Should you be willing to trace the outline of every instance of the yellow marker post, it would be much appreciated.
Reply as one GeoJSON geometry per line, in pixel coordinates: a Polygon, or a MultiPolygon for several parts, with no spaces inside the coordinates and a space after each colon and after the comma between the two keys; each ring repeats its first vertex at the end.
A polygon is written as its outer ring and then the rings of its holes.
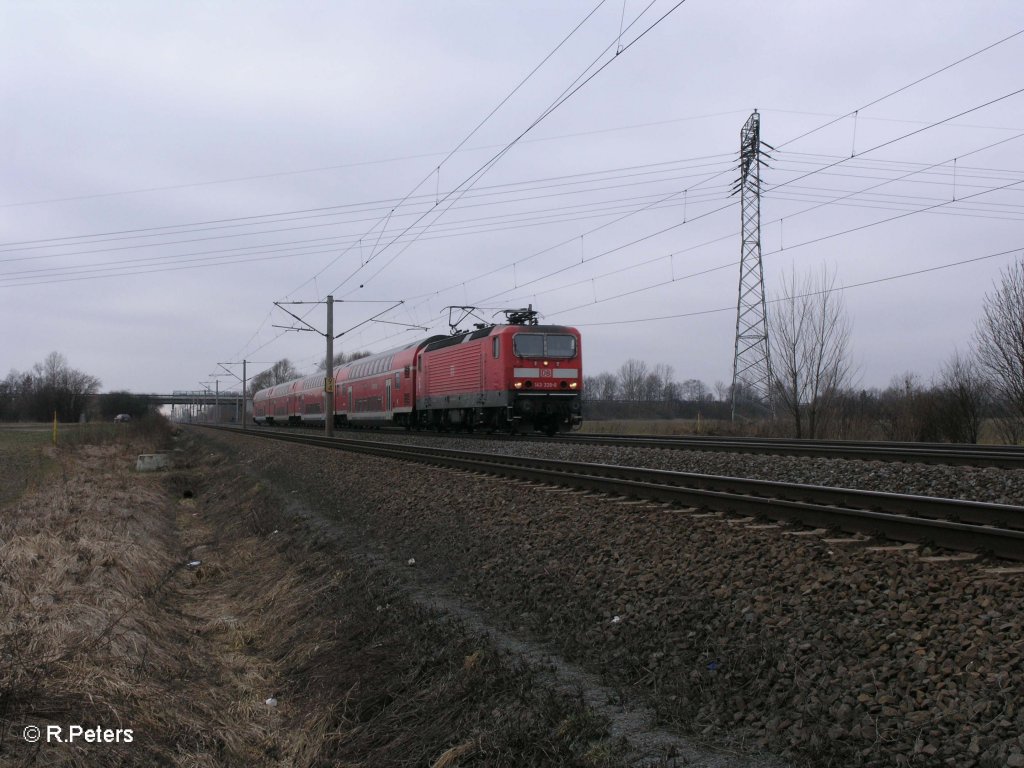
{"type": "Polygon", "coordinates": [[[52,441],[54,446],[57,446],[58,432],[57,412],[54,411],[53,427],[52,434],[52,441]]]}

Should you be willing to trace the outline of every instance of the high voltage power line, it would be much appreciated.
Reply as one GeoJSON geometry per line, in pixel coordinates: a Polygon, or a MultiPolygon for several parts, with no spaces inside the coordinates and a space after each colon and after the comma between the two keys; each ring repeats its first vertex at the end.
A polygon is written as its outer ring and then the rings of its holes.
{"type": "MultiPolygon", "coordinates": [[[[435,234],[426,239],[477,234],[556,222],[578,221],[612,215],[619,211],[656,210],[692,205],[717,197],[720,188],[686,200],[667,200],[659,193],[638,196],[611,198],[583,203],[503,213],[478,218],[453,220],[442,226],[435,226],[435,234]]],[[[99,273],[109,276],[122,274],[116,266],[135,267],[147,264],[233,263],[270,254],[280,254],[281,259],[332,252],[328,244],[356,243],[349,234],[332,237],[282,242],[109,261],[89,262],[84,265],[28,269],[0,273],[0,281],[10,282],[24,275],[59,275],[63,277],[80,274],[99,273]]],[[[949,177],[946,161],[928,165],[915,163],[912,171],[899,177],[845,173],[840,167],[821,174],[847,178],[880,179],[882,183],[871,187],[849,190],[793,185],[789,196],[773,195],[774,199],[813,200],[838,205],[843,199],[867,196],[872,188],[899,181],[949,188],[949,182],[910,178],[937,172],[949,177]],[[840,196],[820,194],[823,192],[845,193],[840,196]]],[[[986,205],[959,206],[964,211],[940,211],[945,215],[980,216],[986,213],[1012,213],[1021,206],[1009,203],[993,203],[986,205]]],[[[977,174],[965,173],[968,167],[962,165],[957,187],[962,197],[964,191],[996,189],[969,181],[980,179],[1006,179],[1007,175],[977,174]]],[[[875,205],[860,203],[862,207],[880,208],[893,207],[876,204],[880,201],[910,204],[914,201],[935,202],[940,199],[933,195],[879,194],[875,205]]],[[[512,202],[564,196],[576,192],[558,193],[516,199],[512,202]]],[[[24,259],[57,258],[72,254],[45,254],[24,259]]],[[[997,142],[959,156],[963,158],[1001,143],[997,142]]],[[[601,190],[633,186],[628,184],[595,188],[601,190]]],[[[670,181],[679,177],[666,177],[648,183],[670,181]]],[[[775,170],[787,170],[784,164],[776,163],[775,170]]],[[[479,206],[505,205],[506,200],[479,206]]],[[[788,215],[794,218],[810,208],[788,215]]],[[[486,274],[498,273],[507,267],[501,267],[486,274]]],[[[94,253],[103,253],[106,249],[97,249],[94,253]]],[[[594,192],[594,187],[583,192],[594,192]]]]}
{"type": "MultiPolygon", "coordinates": [[[[997,215],[1016,216],[1019,208],[1012,203],[994,202],[981,205],[977,197],[1010,187],[1019,182],[1011,178],[987,176],[987,172],[994,174],[1007,173],[999,169],[989,169],[985,172],[973,173],[963,164],[958,165],[959,175],[954,175],[942,167],[928,166],[928,170],[917,170],[921,178],[910,178],[908,174],[897,178],[890,177],[897,171],[875,171],[884,163],[893,163],[888,169],[894,168],[899,161],[871,161],[858,155],[848,163],[839,158],[816,161],[808,157],[784,157],[786,153],[781,153],[785,161],[775,166],[774,171],[778,173],[794,174],[793,178],[773,187],[775,200],[827,205],[839,207],[857,205],[868,209],[881,208],[907,214],[915,213],[942,213],[948,215],[997,215]],[[863,189],[850,190],[830,188],[822,184],[812,185],[800,182],[815,174],[842,177],[849,179],[863,177],[867,180],[883,182],[863,189]],[[901,183],[900,193],[921,188],[909,184],[930,184],[931,191],[919,195],[891,193],[886,195],[871,190],[883,185],[901,183]],[[941,201],[941,194],[934,192],[943,182],[948,183],[951,175],[957,181],[958,199],[954,202],[941,201]],[[857,175],[848,171],[855,168],[867,172],[857,175]],[[814,168],[810,174],[802,172],[814,168]],[[808,166],[802,169],[801,164],[808,166]]],[[[349,226],[365,221],[383,221],[363,234],[365,239],[369,232],[376,241],[364,246],[369,253],[371,262],[388,248],[404,250],[420,240],[428,240],[443,237],[458,237],[483,231],[501,231],[499,227],[526,226],[537,225],[547,220],[549,210],[539,205],[536,210],[502,213],[497,212],[480,218],[438,223],[434,221],[415,222],[404,229],[399,222],[408,224],[408,219],[400,216],[412,217],[418,214],[429,217],[432,208],[428,206],[427,211],[414,210],[413,199],[408,199],[389,217],[387,207],[390,202],[394,208],[393,201],[387,201],[376,211],[368,209],[361,213],[356,213],[354,207],[339,216],[348,216],[349,220],[333,222],[330,226],[349,226]],[[383,216],[354,220],[351,217],[377,212],[383,216]]],[[[73,280],[71,269],[95,269],[99,267],[111,267],[111,277],[119,263],[128,268],[142,267],[141,261],[163,269],[192,268],[275,258],[311,257],[318,254],[331,253],[330,248],[346,248],[346,253],[357,252],[359,243],[354,234],[340,234],[334,239],[319,239],[322,243],[295,241],[284,243],[266,243],[244,246],[237,249],[226,249],[220,254],[211,253],[166,255],[133,259],[122,262],[109,261],[61,267],[65,271],[59,272],[73,280]],[[194,259],[189,265],[174,259],[194,259]],[[200,257],[205,255],[211,257],[210,264],[200,257]]],[[[570,215],[557,217],[552,215],[549,220],[559,222],[583,220],[587,217],[606,218],[610,216],[623,216],[617,222],[642,211],[677,210],[684,206],[706,206],[709,201],[713,202],[721,189],[713,186],[714,179],[708,179],[706,186],[689,194],[684,203],[677,199],[684,189],[664,196],[656,193],[650,195],[631,198],[622,197],[611,200],[583,203],[571,207],[570,215]]],[[[1015,37],[1022,33],[1016,33],[947,66],[924,78],[920,79],[869,103],[871,105],[921,82],[999,44],[1015,37]]],[[[466,200],[456,199],[459,209],[475,207],[490,211],[494,210],[490,206],[523,204],[526,199],[514,201],[500,200],[493,203],[478,201],[475,206],[468,205],[470,195],[459,193],[458,186],[451,190],[451,195],[465,196],[466,200]]],[[[260,223],[264,226],[278,226],[283,223],[299,221],[304,219],[288,219],[280,218],[296,212],[280,214],[268,214],[260,223]],[[279,221],[268,221],[269,217],[278,217],[279,221]]],[[[227,237],[250,238],[269,238],[282,232],[239,232],[227,237]]],[[[613,249],[607,253],[623,251],[668,230],[661,229],[650,236],[613,249]]],[[[513,269],[533,256],[528,256],[492,270],[487,274],[495,274],[503,270],[513,269]]],[[[469,281],[463,281],[456,285],[430,292],[421,296],[436,296],[446,291],[453,290],[469,281]]],[[[155,240],[181,234],[180,228],[185,225],[175,225],[179,231],[153,235],[155,240]]],[[[233,220],[224,220],[224,226],[243,228],[250,227],[239,220],[233,223],[225,223],[233,220]]],[[[697,208],[694,212],[710,215],[728,208],[723,206],[715,211],[707,211],[697,208]]],[[[575,241],[582,240],[582,238],[571,238],[551,248],[562,247],[575,241]]],[[[534,285],[553,278],[556,272],[536,279],[534,285]]],[[[789,219],[815,209],[813,207],[783,217],[789,219]]],[[[44,258],[70,257],[74,254],[47,254],[44,258]]],[[[423,198],[419,203],[421,208],[430,202],[431,196],[418,196],[423,198]]],[[[674,183],[682,180],[661,178],[652,182],[674,183]]],[[[43,274],[43,269],[31,269],[24,273],[43,274]]],[[[631,265],[610,273],[623,272],[638,265],[631,265]]],[[[850,230],[845,230],[826,237],[839,237],[850,230]]],[[[894,217],[880,222],[864,225],[869,226],[898,218],[894,217]]],[[[856,112],[845,115],[842,119],[856,116],[856,112]]],[[[522,286],[516,286],[509,291],[521,290],[522,286]]],[[[534,196],[528,200],[538,200],[543,196],[534,196]]],[[[528,190],[520,189],[520,193],[528,195],[528,190]]],[[[361,263],[359,269],[364,268],[367,263],[361,263]]],[[[796,141],[799,136],[785,143],[796,141]]],[[[1001,98],[1008,98],[1014,94],[1009,94],[1001,98]]],[[[335,216],[332,212],[323,216],[335,216]]],[[[80,279],[92,279],[84,275],[80,279]]],[[[371,275],[371,280],[380,272],[371,275]]],[[[595,190],[584,190],[594,194],[595,190]]],[[[786,247],[796,248],[800,244],[786,247]]],[[[588,249],[589,256],[594,250],[588,249]]],[[[43,246],[43,251],[51,246],[43,246]]],[[[659,260],[667,257],[659,255],[659,260]]],[[[301,216],[306,212],[297,212],[301,216]]],[[[137,271],[125,273],[143,273],[137,271]]],[[[958,158],[967,157],[959,154],[958,158]]],[[[433,178],[433,173],[426,177],[433,178]]],[[[392,257],[397,258],[401,252],[392,257]]],[[[929,128],[936,124],[929,124],[929,128]]]]}
{"type": "MultiPolygon", "coordinates": [[[[670,9],[624,46],[619,45],[614,56],[591,73],[587,74],[611,47],[610,43],[584,70],[547,108],[501,150],[471,174],[450,193],[451,201],[446,208],[439,213],[432,224],[442,216],[464,195],[506,154],[534,128],[555,111],[604,70],[622,54],[626,52],[682,5],[687,1],[679,0],[670,9]]],[[[379,255],[398,240],[395,238],[348,275],[331,292],[338,291],[379,255]]],[[[405,252],[421,235],[416,235],[374,273],[364,280],[364,285],[372,280],[405,252]]],[[[657,0],[651,0],[628,26],[620,30],[618,41],[621,41],[622,32],[628,32],[646,13],[657,0]]],[[[406,232],[430,213],[424,214],[405,230],[406,232]]],[[[446,202],[446,198],[438,201],[438,205],[446,202]]]]}
{"type": "MultiPolygon", "coordinates": [[[[1013,254],[1024,252],[1024,246],[1019,246],[1014,248],[979,256],[897,274],[890,275],[828,289],[795,296],[790,298],[800,298],[849,290],[855,288],[883,283],[934,272],[1013,254]]],[[[685,313],[654,317],[585,323],[577,323],[577,327],[592,327],[608,325],[621,325],[683,318],[716,313],[736,311],[734,306],[722,307],[685,313]]],[[[769,304],[785,301],[785,297],[767,300],[769,304]]],[[[738,262],[725,265],[720,265],[717,269],[735,266],[738,262]]],[[[556,312],[550,315],[560,314],[556,312]]]]}
{"type": "MultiPolygon", "coordinates": [[[[952,63],[938,69],[860,107],[845,116],[856,116],[861,109],[866,109],[931,78],[947,70],[1020,35],[1024,30],[1020,30],[1004,38],[952,63]]],[[[1024,89],[1021,89],[976,106],[939,121],[934,122],[896,138],[881,143],[859,153],[851,153],[851,157],[860,156],[877,150],[909,137],[976,111],[1018,94],[1024,89]]],[[[782,143],[778,147],[785,146],[833,124],[843,118],[838,118],[782,143]]],[[[773,187],[774,189],[844,162],[848,158],[843,158],[825,167],[809,172],[798,178],[773,187]]],[[[485,302],[497,297],[493,295],[486,298],[485,302]]],[[[550,275],[557,274],[566,270],[559,270],[550,275]]],[[[668,230],[661,230],[658,234],[668,230]]]]}
{"type": "MultiPolygon", "coordinates": [[[[841,158],[834,162],[820,168],[812,170],[802,174],[794,179],[787,180],[768,188],[764,194],[768,195],[781,188],[789,186],[795,181],[802,180],[817,173],[833,168],[845,162],[848,158],[841,158]]],[[[868,153],[918,134],[923,131],[947,122],[953,118],[945,118],[920,129],[915,130],[896,138],[888,140],[863,151],[861,155],[868,153]]],[[[592,260],[609,254],[640,241],[666,232],[684,225],[686,222],[679,224],[664,229],[628,244],[604,252],[587,260],[592,260]]],[[[1023,92],[1023,88],[959,113],[958,116],[976,111],[992,104],[1023,92]]],[[[1024,133],[1020,135],[1001,140],[990,144],[983,148],[966,153],[962,152],[960,156],[966,156],[983,151],[1024,136],[1024,133]]],[[[791,218],[809,212],[830,203],[826,202],[792,214],[788,214],[785,218],[791,218]]],[[[552,276],[573,268],[578,265],[572,265],[551,273],[543,278],[537,278],[536,282],[547,277],[552,276]]],[[[951,162],[954,158],[950,158],[939,163],[932,164],[929,168],[933,168],[951,162]]],[[[993,191],[1013,186],[1021,182],[1016,181],[988,191],[993,191]]],[[[706,213],[705,216],[725,210],[728,206],[723,207],[706,213]]],[[[874,189],[894,180],[888,180],[868,188],[874,189]]],[[[485,301],[493,300],[502,294],[488,296],[485,301]]],[[[912,175],[917,171],[913,171],[898,178],[902,179],[912,175]]],[[[844,197],[849,197],[858,193],[854,191],[844,197]]],[[[969,196],[974,197],[985,192],[969,196]]]]}
{"type": "MultiPolygon", "coordinates": [[[[501,150],[481,166],[455,189],[459,192],[453,196],[452,202],[438,214],[433,223],[439,218],[470,189],[513,147],[518,143],[535,127],[600,73],[622,53],[628,50],[687,1],[679,0],[670,9],[636,36],[625,46],[618,45],[615,56],[607,61],[591,74],[587,74],[610,47],[610,44],[532,123],[501,150]]],[[[378,255],[388,249],[398,238],[394,238],[378,252],[376,243],[369,259],[364,262],[329,293],[333,295],[378,255]]],[[[368,278],[364,279],[364,283],[375,278],[381,271],[406,251],[408,247],[422,235],[421,231],[407,244],[400,249],[383,267],[368,278]]],[[[622,34],[632,28],[657,1],[651,0],[629,25],[622,29],[621,23],[618,39],[620,44],[622,34]]],[[[351,250],[351,245],[311,278],[294,290],[316,280],[325,271],[351,250]]],[[[425,213],[406,229],[406,232],[429,214],[425,213]]],[[[422,181],[412,192],[422,186],[422,181]]],[[[579,25],[569,35],[574,34],[579,25]]],[[[438,205],[445,201],[439,200],[438,205]]]]}
{"type": "MultiPolygon", "coordinates": [[[[897,216],[863,225],[846,230],[788,246],[784,249],[770,252],[765,255],[771,255],[785,250],[789,250],[830,238],[840,236],[905,217],[912,214],[932,211],[940,207],[953,204],[960,204],[964,201],[992,192],[1011,188],[1024,182],[1024,178],[1010,181],[1000,186],[988,188],[978,192],[962,196],[956,200],[943,200],[934,204],[904,212],[897,216]]],[[[639,293],[669,284],[676,281],[706,275],[726,268],[735,267],[738,262],[734,261],[728,263],[715,266],[687,275],[677,277],[651,285],[638,288],[598,300],[554,311],[546,314],[552,316],[580,309],[594,304],[612,300],[639,293]]],[[[606,276],[616,274],[666,259],[670,259],[679,253],[696,249],[696,248],[736,236],[735,232],[699,245],[670,254],[659,256],[609,273],[605,275],[581,280],[572,285],[584,284],[606,276]]],[[[891,277],[868,281],[856,285],[867,285],[892,279],[926,273],[942,267],[924,269],[891,277]]],[[[965,157],[1021,137],[1021,136],[1014,136],[959,155],[965,157]]],[[[530,281],[525,284],[531,284],[552,277],[578,265],[574,264],[530,281]]],[[[1014,252],[1015,249],[983,257],[954,263],[944,266],[955,266],[962,263],[968,263],[1014,252]]],[[[949,163],[951,159],[929,165],[923,165],[917,172],[925,172],[949,163]]],[[[839,198],[829,199],[825,204],[834,203],[861,193],[865,190],[856,190],[839,198]]],[[[822,206],[818,205],[789,215],[782,218],[791,218],[797,215],[811,211],[822,206]]],[[[491,301],[504,295],[507,291],[502,293],[490,295],[482,301],[491,301]]],[[[899,180],[904,180],[909,173],[902,176],[883,183],[899,180]]],[[[532,295],[540,295],[560,289],[551,289],[551,291],[538,292],[532,295]]],[[[783,182],[772,189],[777,189],[788,184],[783,182]]],[[[873,189],[882,185],[874,185],[866,189],[873,189]]],[[[724,209],[720,208],[708,213],[714,213],[724,209]]],[[[777,219],[767,224],[777,223],[781,219],[777,219]]],[[[710,313],[724,310],[709,310],[710,313]]],[[[946,121],[939,121],[935,124],[940,124],[946,121]]],[[[457,284],[451,287],[458,287],[462,284],[457,284]]],[[[438,291],[431,295],[435,295],[443,291],[438,291]]],[[[836,164],[829,164],[828,169],[836,164]]],[[[800,179],[812,174],[805,174],[800,179]]],[[[582,323],[577,325],[584,326],[588,324],[582,323]]],[[[910,136],[919,132],[913,131],[910,136]]],[[[731,311],[734,307],[726,308],[731,311]]],[[[570,286],[561,286],[562,289],[570,286]]],[[[680,316],[684,317],[689,315],[685,314],[680,316]]],[[[612,250],[619,250],[621,247],[612,250]]]]}
{"type": "MultiPolygon", "coordinates": [[[[607,190],[677,181],[693,177],[654,175],[674,172],[677,166],[687,162],[686,170],[718,167],[722,163],[693,163],[693,161],[725,156],[717,155],[586,172],[501,184],[478,189],[488,191],[472,196],[473,200],[485,197],[496,198],[489,201],[459,205],[458,211],[577,194],[586,194],[607,190]],[[566,191],[511,198],[506,195],[561,187],[577,187],[566,191]],[[579,185],[634,178],[649,177],[644,181],[585,187],[579,185]],[[658,166],[660,170],[635,171],[640,168],[650,169],[658,166]]],[[[0,244],[0,254],[77,245],[66,241],[78,240],[77,246],[134,239],[164,237],[215,230],[356,214],[381,209],[379,203],[389,201],[368,201],[337,206],[175,225],[0,244]],[[268,221],[269,217],[311,212],[311,215],[268,221]],[[107,235],[119,235],[105,240],[96,239],[107,235]],[[348,209],[348,213],[336,212],[341,208],[348,209]]],[[[958,185],[971,188],[970,179],[1001,179],[1010,173],[1024,173],[959,164],[957,174],[946,164],[867,159],[866,163],[846,162],[845,168],[876,170],[882,165],[909,167],[915,174],[956,177],[958,185]]],[[[820,166],[818,162],[798,156],[805,153],[779,153],[772,168],[777,171],[790,170],[786,164],[820,166]]],[[[110,249],[90,250],[7,258],[0,258],[0,262],[100,253],[110,249]]],[[[890,176],[855,174],[840,168],[817,172],[823,175],[833,175],[846,178],[870,178],[892,181],[890,176]]],[[[236,233],[231,236],[242,237],[303,229],[297,227],[278,230],[236,233]]],[[[948,180],[912,179],[913,184],[948,186],[948,180]]],[[[179,241],[170,243],[138,243],[126,248],[161,246],[194,241],[179,241]]],[[[328,225],[357,223],[368,219],[346,219],[328,225]]],[[[1017,135],[986,146],[991,147],[1021,137],[1017,135]]],[[[834,160],[843,160],[835,156],[813,155],[834,160]]],[[[958,160],[978,151],[958,155],[958,160]]],[[[396,214],[395,218],[414,214],[396,214]]],[[[426,204],[424,200],[412,204],[426,204]]]]}
{"type": "MultiPolygon", "coordinates": [[[[64,241],[79,240],[78,245],[91,245],[104,242],[171,236],[247,226],[255,226],[361,213],[377,210],[397,211],[400,206],[386,201],[368,201],[364,203],[357,203],[258,216],[250,216],[184,225],[175,225],[97,234],[0,244],[0,253],[77,245],[64,241]],[[270,216],[288,216],[292,214],[312,214],[290,218],[281,218],[270,220],[270,216]],[[97,239],[108,235],[117,235],[108,239],[97,239]]],[[[730,155],[716,155],[690,159],[665,161],[621,168],[592,171],[507,183],[482,188],[466,199],[498,198],[502,196],[562,187],[575,188],[565,192],[468,204],[460,205],[457,210],[538,199],[554,195],[584,193],[664,181],[673,181],[688,177],[673,176],[626,184],[585,188],[581,185],[697,169],[728,165],[726,160],[713,163],[698,163],[693,161],[719,157],[729,159],[730,155]],[[653,168],[663,166],[658,170],[636,170],[653,168]]],[[[408,205],[431,205],[432,196],[416,196],[408,205]]],[[[254,233],[239,233],[239,236],[288,230],[272,230],[254,233]]],[[[368,220],[378,221],[381,216],[375,216],[368,220]]],[[[391,216],[414,215],[410,213],[391,216]]]]}
{"type": "MultiPolygon", "coordinates": [[[[962,196],[959,201],[955,200],[944,200],[927,206],[905,211],[896,216],[869,223],[783,247],[765,254],[767,256],[787,250],[791,250],[886,223],[907,217],[914,214],[927,212],[944,206],[970,199],[992,192],[1011,188],[1024,183],[1024,179],[1018,179],[1007,183],[1001,186],[962,196]]],[[[672,278],[672,279],[597,300],[576,306],[554,312],[549,314],[559,314],[635,294],[663,286],[682,278],[672,278]]],[[[785,218],[790,218],[848,198],[858,193],[853,192],[833,200],[828,200],[822,203],[792,214],[788,214],[785,218]]],[[[735,266],[737,262],[731,262],[709,270],[705,270],[694,274],[703,275],[730,266],[735,266]]],[[[965,154],[973,154],[1019,137],[1012,137],[965,154]]],[[[489,296],[487,300],[492,300],[504,294],[489,296]]],[[[667,258],[665,255],[645,263],[667,258]]],[[[873,189],[882,185],[875,185],[867,189],[873,189]]],[[[777,223],[781,219],[776,219],[770,223],[777,223]]],[[[735,233],[725,237],[735,237],[735,233]]],[[[677,254],[668,254],[669,258],[677,254]]],[[[785,185],[779,184],[777,188],[785,185]]],[[[718,238],[719,241],[726,238],[718,238]]]]}

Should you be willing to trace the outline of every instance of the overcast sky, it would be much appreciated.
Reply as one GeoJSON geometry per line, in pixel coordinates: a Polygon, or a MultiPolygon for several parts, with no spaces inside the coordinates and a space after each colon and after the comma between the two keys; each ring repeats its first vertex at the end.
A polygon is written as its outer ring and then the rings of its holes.
{"type": "MultiPolygon", "coordinates": [[[[486,320],[501,308],[532,303],[546,320],[581,328],[588,373],[615,369],[629,357],[672,365],[679,380],[730,381],[736,320],[740,214],[733,184],[741,126],[756,107],[773,158],[763,172],[762,235],[766,289],[776,294],[786,273],[829,269],[844,287],[987,256],[980,261],[844,290],[862,386],[881,386],[908,369],[928,380],[956,348],[966,349],[991,281],[1024,249],[1024,92],[1024,33],[876,103],[878,99],[1024,29],[1021,0],[961,2],[687,0],[580,2],[24,2],[0,1],[0,321],[0,374],[29,368],[55,349],[110,388],[152,392],[199,388],[222,363],[251,359],[250,375],[285,356],[307,372],[324,356],[321,337],[276,329],[293,323],[273,302],[346,298],[335,310],[338,333],[405,301],[335,342],[339,350],[383,350],[430,332],[448,332],[446,305],[476,304],[486,320]],[[551,103],[607,62],[602,70],[537,124],[551,103]],[[475,133],[470,133],[543,61],[542,65],[475,133]]],[[[321,329],[323,307],[290,306],[321,329]]]]}

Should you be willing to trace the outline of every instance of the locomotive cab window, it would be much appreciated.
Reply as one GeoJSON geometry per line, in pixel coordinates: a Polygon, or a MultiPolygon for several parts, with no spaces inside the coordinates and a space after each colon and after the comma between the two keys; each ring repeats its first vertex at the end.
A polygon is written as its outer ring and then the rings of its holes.
{"type": "Polygon", "coordinates": [[[515,355],[522,357],[544,357],[544,334],[530,334],[522,333],[516,334],[513,338],[513,343],[515,355]]]}
{"type": "Polygon", "coordinates": [[[500,336],[494,336],[492,342],[492,351],[494,359],[498,359],[500,355],[500,336]]]}
{"type": "Polygon", "coordinates": [[[545,336],[545,355],[549,357],[562,358],[570,358],[575,356],[576,352],[576,342],[575,337],[565,334],[549,334],[545,336]]]}
{"type": "Polygon", "coordinates": [[[513,336],[514,355],[527,358],[545,357],[554,358],[573,358],[576,354],[576,338],[567,334],[552,334],[520,333],[513,336]]]}

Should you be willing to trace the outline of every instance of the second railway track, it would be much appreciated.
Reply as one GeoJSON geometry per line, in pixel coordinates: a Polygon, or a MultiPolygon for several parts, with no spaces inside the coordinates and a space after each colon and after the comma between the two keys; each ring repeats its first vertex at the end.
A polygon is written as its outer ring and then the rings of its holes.
{"type": "Polygon", "coordinates": [[[237,434],[247,434],[281,441],[363,453],[648,500],[721,511],[880,536],[898,541],[925,543],[956,550],[979,551],[1014,560],[1024,560],[1024,507],[1009,505],[690,473],[481,453],[279,431],[222,428],[237,434]]]}
{"type": "Polygon", "coordinates": [[[961,466],[1012,468],[1024,469],[1024,448],[1017,446],[926,443],[910,443],[875,441],[830,441],[775,438],[722,437],[704,436],[634,436],[576,433],[550,439],[557,441],[610,446],[779,455],[874,461],[938,464],[961,466]]]}

